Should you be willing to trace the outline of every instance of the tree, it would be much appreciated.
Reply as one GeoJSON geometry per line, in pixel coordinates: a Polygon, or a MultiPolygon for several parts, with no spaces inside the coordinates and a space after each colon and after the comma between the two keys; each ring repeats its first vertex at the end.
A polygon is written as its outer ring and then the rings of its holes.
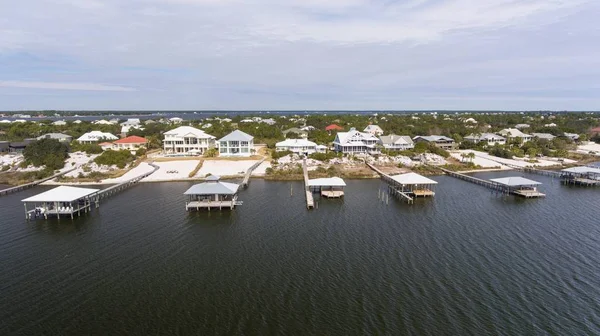
{"type": "Polygon", "coordinates": [[[68,156],[68,149],[66,145],[55,139],[43,139],[29,144],[25,149],[23,154],[26,162],[35,166],[45,166],[49,169],[56,170],[64,167],[65,161],[68,156]]]}
{"type": "Polygon", "coordinates": [[[470,160],[471,164],[472,163],[476,156],[474,152],[469,152],[467,155],[467,156],[470,160]]]}
{"type": "Polygon", "coordinates": [[[210,148],[204,153],[204,157],[209,158],[215,157],[219,154],[218,149],[214,148],[210,148]]]}

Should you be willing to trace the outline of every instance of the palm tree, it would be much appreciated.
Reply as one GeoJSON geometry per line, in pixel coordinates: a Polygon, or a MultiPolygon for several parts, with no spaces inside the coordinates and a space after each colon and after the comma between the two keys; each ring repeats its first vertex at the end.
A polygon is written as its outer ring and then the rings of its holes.
{"type": "Polygon", "coordinates": [[[468,159],[469,158],[471,162],[472,163],[476,156],[474,152],[469,152],[467,155],[468,159]]]}

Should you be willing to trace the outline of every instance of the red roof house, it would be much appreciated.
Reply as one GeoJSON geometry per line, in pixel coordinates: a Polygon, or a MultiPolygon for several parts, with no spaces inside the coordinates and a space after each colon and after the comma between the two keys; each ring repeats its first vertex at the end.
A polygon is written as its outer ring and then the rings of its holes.
{"type": "Polygon", "coordinates": [[[138,149],[140,147],[145,147],[147,143],[147,139],[137,136],[130,136],[114,141],[113,143],[116,148],[120,150],[125,149],[133,151],[138,149]]]}
{"type": "Polygon", "coordinates": [[[327,131],[340,131],[344,128],[336,124],[331,124],[324,129],[327,131]]]}
{"type": "Polygon", "coordinates": [[[595,127],[597,128],[592,128],[590,131],[591,134],[599,134],[600,132],[600,127],[595,127]]]}

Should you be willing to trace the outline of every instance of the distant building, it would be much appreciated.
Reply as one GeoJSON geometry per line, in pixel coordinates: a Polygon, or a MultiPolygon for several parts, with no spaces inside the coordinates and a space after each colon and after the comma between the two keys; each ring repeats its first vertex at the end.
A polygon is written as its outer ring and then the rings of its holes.
{"type": "Polygon", "coordinates": [[[122,126],[126,126],[133,127],[141,125],[141,122],[139,118],[130,118],[126,121],[120,124],[122,126]]]}
{"type": "Polygon", "coordinates": [[[551,134],[547,133],[532,133],[532,136],[539,139],[543,139],[551,141],[552,140],[556,137],[555,136],[551,134]]]}
{"type": "Polygon", "coordinates": [[[71,123],[76,124],[80,124],[83,122],[80,120],[75,120],[71,123]]]}
{"type": "Polygon", "coordinates": [[[355,128],[351,128],[349,132],[338,132],[334,141],[334,150],[340,152],[347,154],[365,153],[372,154],[380,153],[376,146],[379,140],[378,138],[371,134],[357,131],[355,128]]]}
{"type": "Polygon", "coordinates": [[[67,124],[66,121],[63,120],[60,120],[52,122],[52,125],[57,126],[65,126],[67,124]]]}
{"type": "Polygon", "coordinates": [[[342,131],[343,129],[344,128],[336,124],[330,124],[332,125],[328,125],[325,129],[327,131],[342,131]]]}
{"type": "Polygon", "coordinates": [[[10,152],[9,151],[10,147],[10,143],[7,141],[0,141],[0,153],[10,152]]]}
{"type": "Polygon", "coordinates": [[[283,135],[287,138],[288,134],[291,133],[297,134],[299,136],[304,138],[308,137],[308,132],[299,128],[292,128],[282,131],[283,135]]]}
{"type": "Polygon", "coordinates": [[[183,119],[178,117],[174,117],[169,119],[169,122],[175,124],[179,124],[184,121],[183,120],[183,119]]]}
{"type": "Polygon", "coordinates": [[[557,127],[557,124],[553,123],[548,123],[550,124],[545,124],[544,127],[557,127]]]}
{"type": "Polygon", "coordinates": [[[519,129],[530,128],[530,125],[528,124],[518,124],[514,126],[516,127],[514,128],[519,129]]]}
{"type": "Polygon", "coordinates": [[[210,148],[215,148],[215,137],[206,133],[203,131],[190,126],[181,126],[164,133],[163,147],[166,154],[202,154],[210,148]]]}
{"type": "Polygon", "coordinates": [[[48,139],[55,139],[59,141],[60,142],[69,143],[72,141],[72,137],[69,135],[64,134],[60,133],[49,133],[41,136],[37,137],[37,140],[48,139]]]}
{"type": "Polygon", "coordinates": [[[568,138],[569,138],[574,141],[578,141],[580,137],[578,134],[572,133],[564,133],[564,136],[568,138]]]}
{"type": "Polygon", "coordinates": [[[219,156],[232,157],[250,157],[254,148],[253,136],[239,130],[235,130],[224,137],[218,140],[219,152],[219,156]]]}
{"type": "Polygon", "coordinates": [[[379,136],[383,135],[384,131],[377,125],[368,125],[362,132],[369,133],[375,136],[379,136]]]}
{"type": "Polygon", "coordinates": [[[95,120],[97,121],[93,121],[92,123],[98,125],[111,125],[112,123],[106,120],[95,120]]]}
{"type": "Polygon", "coordinates": [[[102,148],[102,150],[114,149],[113,148],[113,143],[111,142],[103,142],[98,145],[102,148]]]}
{"type": "Polygon", "coordinates": [[[487,144],[489,146],[494,146],[497,144],[502,145],[506,144],[506,138],[503,137],[499,135],[491,133],[484,133],[480,134],[472,134],[467,136],[462,140],[469,142],[475,143],[475,144],[483,142],[487,144]]]}
{"type": "Polygon", "coordinates": [[[128,150],[132,152],[136,152],[139,148],[146,148],[147,144],[147,139],[142,137],[136,136],[131,136],[117,140],[112,143],[113,144],[112,149],[117,150],[128,150]]]}
{"type": "Polygon", "coordinates": [[[311,154],[317,152],[317,147],[316,143],[309,141],[305,139],[287,139],[283,141],[276,144],[276,151],[290,151],[297,154],[311,154]]]}
{"type": "Polygon", "coordinates": [[[400,136],[392,134],[385,136],[379,136],[379,142],[385,149],[398,151],[409,150],[414,148],[414,143],[410,136],[400,136]]]}
{"type": "Polygon", "coordinates": [[[447,150],[451,150],[456,148],[456,144],[454,139],[445,136],[435,135],[428,136],[417,136],[413,138],[414,143],[423,142],[433,144],[438,147],[447,150]]]}
{"type": "Polygon", "coordinates": [[[93,131],[84,134],[76,140],[78,141],[78,142],[86,144],[97,143],[101,141],[109,140],[116,140],[119,138],[114,135],[113,134],[99,131],[93,131]]]}
{"type": "Polygon", "coordinates": [[[466,119],[462,122],[467,123],[477,124],[477,121],[473,118],[470,118],[466,119]]]}
{"type": "Polygon", "coordinates": [[[509,129],[504,129],[497,133],[508,138],[521,138],[523,143],[524,143],[533,139],[533,136],[526,134],[522,133],[520,130],[513,128],[507,128],[509,129]]]}
{"type": "Polygon", "coordinates": [[[9,152],[20,153],[22,153],[28,145],[38,140],[35,138],[30,138],[28,139],[24,139],[24,141],[16,142],[10,142],[9,145],[9,152]]]}
{"type": "Polygon", "coordinates": [[[600,134],[600,127],[594,127],[596,128],[592,128],[590,131],[590,134],[593,135],[600,134]]]}

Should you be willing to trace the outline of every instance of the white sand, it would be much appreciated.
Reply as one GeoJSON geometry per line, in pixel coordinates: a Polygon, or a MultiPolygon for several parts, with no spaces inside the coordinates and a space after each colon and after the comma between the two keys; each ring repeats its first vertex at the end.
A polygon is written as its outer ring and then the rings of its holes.
{"type": "Polygon", "coordinates": [[[23,155],[19,154],[14,155],[10,154],[5,154],[7,155],[0,155],[0,167],[4,165],[8,165],[10,166],[19,162],[23,160],[23,155]]]}
{"type": "Polygon", "coordinates": [[[107,179],[102,181],[103,184],[114,184],[121,183],[139,176],[149,172],[155,169],[146,162],[142,162],[136,167],[132,169],[123,175],[117,178],[107,179]]]}
{"type": "Polygon", "coordinates": [[[600,144],[593,143],[589,142],[589,143],[585,145],[581,145],[577,147],[578,152],[589,154],[591,152],[595,152],[595,155],[600,155],[600,144]]]}
{"type": "MultiPolygon", "coordinates": [[[[483,167],[496,167],[501,165],[504,170],[504,167],[509,168],[509,167],[504,166],[504,164],[522,167],[532,167],[530,166],[543,167],[554,166],[560,164],[557,158],[539,158],[535,159],[539,162],[531,163],[526,161],[526,158],[518,158],[508,159],[496,157],[484,152],[468,150],[460,150],[452,153],[453,157],[455,157],[460,160],[460,153],[464,153],[475,152],[476,157],[473,162],[483,167]]],[[[564,163],[574,163],[577,161],[566,159],[564,159],[564,163]]]]}
{"type": "MultiPolygon", "coordinates": [[[[223,176],[239,176],[244,175],[247,170],[253,165],[260,161],[258,160],[230,161],[225,160],[206,160],[201,168],[196,175],[196,177],[205,177],[207,174],[223,176]]],[[[265,161],[254,170],[253,175],[264,175],[266,168],[270,167],[270,163],[265,161]]]]}
{"type": "Polygon", "coordinates": [[[476,151],[466,150],[458,150],[460,151],[450,153],[452,157],[464,162],[471,162],[472,159],[464,159],[459,155],[462,153],[468,154],[470,152],[475,152],[477,156],[472,160],[474,164],[482,167],[483,168],[491,168],[510,169],[510,168],[497,162],[479,156],[479,154],[483,154],[487,155],[487,153],[480,152],[476,151]]]}
{"type": "Polygon", "coordinates": [[[201,160],[182,160],[180,161],[154,162],[154,164],[160,167],[156,172],[149,176],[143,179],[142,182],[166,181],[173,180],[180,180],[189,179],[189,175],[196,167],[201,160]],[[166,173],[169,171],[176,171],[173,173],[166,173]]]}

